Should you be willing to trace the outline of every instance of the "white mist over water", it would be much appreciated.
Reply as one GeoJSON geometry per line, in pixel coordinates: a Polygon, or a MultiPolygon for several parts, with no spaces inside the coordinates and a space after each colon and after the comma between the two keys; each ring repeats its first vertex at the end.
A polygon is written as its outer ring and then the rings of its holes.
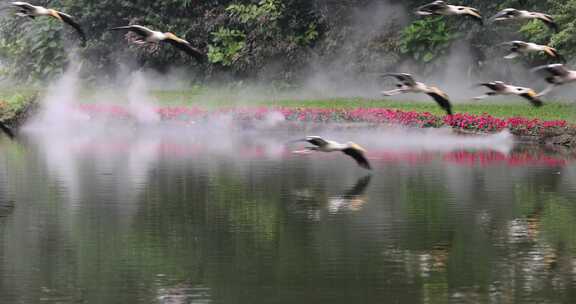
{"type": "Polygon", "coordinates": [[[128,109],[130,113],[138,123],[147,124],[152,124],[160,122],[160,117],[156,110],[156,108],[151,99],[149,90],[149,86],[144,74],[139,71],[132,74],[131,81],[127,91],[128,103],[128,109]]]}
{"type": "Polygon", "coordinates": [[[25,128],[43,129],[47,128],[64,130],[72,128],[75,123],[84,122],[90,119],[89,116],[75,109],[74,105],[78,102],[79,96],[79,75],[82,65],[80,64],[72,64],[60,78],[47,88],[46,95],[42,97],[40,102],[41,106],[41,112],[33,119],[29,123],[25,128]]]}

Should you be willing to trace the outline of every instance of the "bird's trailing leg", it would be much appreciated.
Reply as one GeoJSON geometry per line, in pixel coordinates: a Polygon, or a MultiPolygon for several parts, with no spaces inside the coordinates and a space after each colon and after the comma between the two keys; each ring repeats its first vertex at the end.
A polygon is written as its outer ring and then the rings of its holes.
{"type": "Polygon", "coordinates": [[[425,11],[416,11],[415,14],[421,16],[427,16],[434,15],[433,13],[425,11]]]}
{"type": "Polygon", "coordinates": [[[15,14],[17,15],[15,16],[23,17],[27,17],[33,19],[35,19],[35,17],[24,12],[19,12],[15,14]]]}
{"type": "Polygon", "coordinates": [[[475,97],[474,96],[473,100],[479,100],[477,101],[485,99],[489,97],[495,96],[498,95],[494,92],[488,92],[481,96],[475,97]]]}
{"type": "Polygon", "coordinates": [[[307,147],[303,150],[297,150],[292,152],[293,154],[304,155],[310,154],[314,152],[316,150],[311,147],[307,147]]]}
{"type": "Polygon", "coordinates": [[[491,95],[487,94],[484,95],[475,97],[474,96],[473,100],[478,101],[485,99],[489,97],[491,97],[491,95]]]}
{"type": "Polygon", "coordinates": [[[402,88],[398,89],[396,89],[387,91],[383,91],[380,93],[384,96],[392,96],[401,94],[406,92],[406,90],[402,88]]]}
{"type": "Polygon", "coordinates": [[[557,85],[556,84],[553,84],[549,85],[546,89],[542,91],[538,94],[537,93],[536,97],[541,97],[546,95],[550,93],[557,85]]]}
{"type": "Polygon", "coordinates": [[[511,53],[503,58],[507,59],[512,59],[516,58],[520,56],[520,54],[516,52],[512,52],[514,53],[511,53]]]}

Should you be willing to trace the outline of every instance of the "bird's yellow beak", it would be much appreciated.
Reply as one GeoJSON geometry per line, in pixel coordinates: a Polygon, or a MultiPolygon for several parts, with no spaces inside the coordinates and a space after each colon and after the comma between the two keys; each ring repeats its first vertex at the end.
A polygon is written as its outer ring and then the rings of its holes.
{"type": "Polygon", "coordinates": [[[51,16],[61,21],[63,21],[62,17],[59,15],[57,11],[51,9],[49,12],[50,16],[51,16]]]}
{"type": "Polygon", "coordinates": [[[529,90],[527,93],[527,95],[533,98],[537,98],[538,96],[538,94],[533,90],[529,90]]]}

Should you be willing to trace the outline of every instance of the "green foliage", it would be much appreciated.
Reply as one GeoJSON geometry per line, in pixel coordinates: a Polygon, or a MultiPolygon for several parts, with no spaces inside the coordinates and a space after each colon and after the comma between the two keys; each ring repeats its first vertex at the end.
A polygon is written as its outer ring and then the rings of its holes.
{"type": "Polygon", "coordinates": [[[294,41],[300,45],[305,46],[307,46],[313,44],[319,37],[318,27],[316,23],[311,23],[308,27],[308,28],[305,32],[305,33],[299,36],[294,36],[294,41]]]}
{"type": "Polygon", "coordinates": [[[211,63],[220,63],[225,66],[230,66],[238,59],[240,51],[243,49],[246,43],[246,35],[238,30],[233,30],[226,28],[221,28],[217,31],[212,33],[213,37],[211,46],[209,45],[208,57],[211,63]]]}
{"type": "Polygon", "coordinates": [[[444,55],[449,48],[452,41],[457,38],[457,35],[452,33],[453,31],[447,24],[443,18],[431,18],[420,20],[413,23],[403,30],[400,41],[400,53],[409,55],[418,62],[424,63],[428,63],[442,55],[444,55]]]}
{"type": "MultiPolygon", "coordinates": [[[[481,27],[469,19],[461,17],[419,17],[409,14],[414,21],[406,26],[403,21],[392,16],[380,16],[391,9],[387,6],[378,8],[380,3],[375,0],[326,1],[322,0],[198,0],[122,1],[51,0],[49,6],[71,14],[83,26],[89,38],[86,48],[76,48],[78,40],[74,30],[52,18],[45,17],[33,19],[15,17],[11,11],[0,18],[0,58],[3,62],[0,75],[30,82],[50,78],[61,72],[67,63],[69,54],[76,52],[83,61],[86,75],[113,75],[124,66],[134,68],[145,67],[163,72],[175,67],[188,69],[207,78],[219,72],[231,73],[240,78],[265,78],[271,81],[290,81],[298,78],[312,62],[338,65],[342,70],[360,72],[376,69],[382,70],[408,59],[421,64],[430,72],[441,64],[456,39],[463,39],[470,45],[472,61],[479,63],[496,62],[502,50],[493,46],[505,41],[521,39],[554,46],[568,59],[576,55],[576,22],[573,13],[576,9],[576,0],[528,1],[509,0],[502,2],[464,0],[460,3],[478,8],[487,19],[505,6],[549,13],[555,17],[561,28],[560,33],[553,33],[539,21],[525,22],[501,22],[481,27]],[[147,52],[129,45],[122,33],[107,31],[111,27],[138,23],[156,30],[174,32],[208,54],[209,63],[201,66],[193,59],[171,46],[164,46],[157,52],[147,52]]],[[[408,12],[430,0],[403,1],[398,7],[408,12]]],[[[530,66],[538,63],[542,56],[528,56],[505,64],[522,62],[530,66]]]]}
{"type": "Polygon", "coordinates": [[[61,72],[65,66],[66,58],[66,54],[62,40],[62,25],[58,22],[54,20],[44,19],[33,23],[26,20],[18,19],[20,20],[11,20],[1,24],[4,35],[0,36],[0,57],[12,59],[5,61],[5,65],[0,70],[0,75],[5,78],[10,77],[24,80],[29,82],[48,79],[51,75],[61,72]]]}
{"type": "Polygon", "coordinates": [[[239,21],[244,24],[254,22],[265,22],[276,21],[281,15],[284,7],[280,1],[276,0],[263,0],[256,4],[233,4],[227,7],[226,10],[232,18],[235,18],[239,21]]]}

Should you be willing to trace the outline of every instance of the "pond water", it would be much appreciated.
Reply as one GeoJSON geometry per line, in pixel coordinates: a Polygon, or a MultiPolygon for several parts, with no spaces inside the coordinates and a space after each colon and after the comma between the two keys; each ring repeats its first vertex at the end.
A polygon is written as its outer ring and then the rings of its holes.
{"type": "Polygon", "coordinates": [[[129,127],[59,132],[28,131],[15,141],[0,136],[0,303],[486,303],[576,303],[576,153],[515,144],[505,134],[482,138],[467,138],[440,131],[411,133],[404,130],[317,132],[342,141],[354,140],[366,147],[374,169],[371,173],[356,166],[354,161],[341,154],[294,155],[284,142],[306,135],[300,132],[220,131],[172,126],[162,130],[129,127]]]}

